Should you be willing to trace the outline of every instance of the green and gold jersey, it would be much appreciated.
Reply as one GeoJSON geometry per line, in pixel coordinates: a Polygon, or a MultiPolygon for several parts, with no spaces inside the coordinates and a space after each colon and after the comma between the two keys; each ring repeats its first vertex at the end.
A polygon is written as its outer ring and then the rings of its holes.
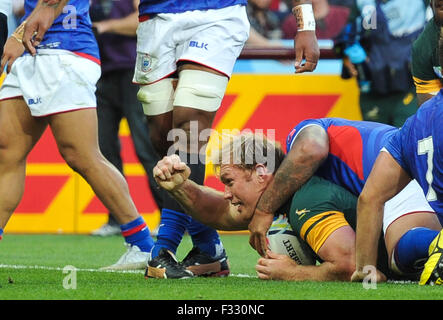
{"type": "Polygon", "coordinates": [[[350,225],[355,230],[357,198],[347,190],[320,177],[314,176],[293,196],[290,208],[289,221],[293,229],[302,239],[308,243],[316,254],[320,248],[329,236],[336,230],[341,227],[350,225]]]}
{"type": "MultiPolygon", "coordinates": [[[[279,210],[278,214],[289,212],[288,219],[293,230],[298,235],[308,244],[316,255],[317,260],[323,261],[318,255],[318,251],[330,235],[338,229],[344,226],[349,226],[355,230],[356,228],[356,219],[357,197],[342,187],[317,176],[313,176],[292,198],[286,205],[279,210]]],[[[389,278],[396,278],[389,270],[386,249],[384,242],[383,234],[382,233],[379,242],[377,268],[383,272],[389,278]]]]}
{"type": "Polygon", "coordinates": [[[424,30],[414,43],[412,51],[412,73],[417,93],[436,94],[443,86],[443,80],[439,61],[438,46],[440,27],[437,25],[432,18],[427,24],[424,30]]]}

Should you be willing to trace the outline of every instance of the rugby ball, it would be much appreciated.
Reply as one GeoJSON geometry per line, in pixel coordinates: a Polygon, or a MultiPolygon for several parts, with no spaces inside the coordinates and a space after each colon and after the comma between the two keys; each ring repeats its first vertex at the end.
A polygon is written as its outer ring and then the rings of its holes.
{"type": "Polygon", "coordinates": [[[299,264],[302,265],[315,265],[316,260],[312,250],[293,230],[288,221],[287,217],[283,215],[279,215],[273,222],[267,234],[268,245],[271,251],[275,253],[287,255],[299,264]]]}

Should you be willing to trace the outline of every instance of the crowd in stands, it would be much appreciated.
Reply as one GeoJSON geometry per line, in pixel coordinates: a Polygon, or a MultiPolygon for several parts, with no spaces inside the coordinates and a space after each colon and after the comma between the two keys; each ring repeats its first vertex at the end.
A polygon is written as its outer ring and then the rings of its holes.
{"type": "MultiPolygon", "coordinates": [[[[296,20],[291,11],[292,7],[292,1],[284,0],[248,0],[248,14],[251,25],[251,35],[246,46],[263,47],[272,47],[281,46],[277,40],[286,39],[294,39],[297,29],[296,24],[296,20]]],[[[316,34],[318,39],[333,39],[337,37],[346,25],[354,0],[314,0],[312,1],[317,27],[316,34]]]]}

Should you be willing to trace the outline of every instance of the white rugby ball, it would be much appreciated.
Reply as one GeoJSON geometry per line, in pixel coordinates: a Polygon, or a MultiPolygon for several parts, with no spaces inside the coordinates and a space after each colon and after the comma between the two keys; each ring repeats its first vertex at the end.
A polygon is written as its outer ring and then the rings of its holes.
{"type": "Polygon", "coordinates": [[[316,260],[311,249],[300,237],[296,235],[288,221],[287,216],[281,215],[276,219],[274,220],[267,234],[268,244],[271,251],[275,253],[287,255],[299,264],[302,265],[315,265],[316,260]]]}

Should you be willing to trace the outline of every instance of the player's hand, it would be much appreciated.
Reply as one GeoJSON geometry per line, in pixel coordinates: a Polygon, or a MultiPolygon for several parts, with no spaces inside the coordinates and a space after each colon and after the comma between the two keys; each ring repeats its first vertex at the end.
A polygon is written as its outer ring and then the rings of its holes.
{"type": "Polygon", "coordinates": [[[269,213],[256,209],[254,213],[251,221],[249,224],[248,228],[250,232],[250,236],[249,243],[262,257],[266,257],[266,253],[268,249],[267,238],[266,236],[269,229],[272,224],[274,217],[273,213],[269,213]]]}
{"type": "MultiPolygon", "coordinates": [[[[26,23],[24,30],[23,40],[23,44],[25,48],[31,55],[35,56],[36,52],[36,47],[41,43],[46,32],[52,25],[56,17],[56,8],[50,5],[49,1],[47,5],[43,5],[35,9],[36,11],[31,14],[26,23]]],[[[54,4],[58,4],[56,0],[54,4]]]]}
{"type": "Polygon", "coordinates": [[[261,258],[259,259],[255,268],[259,278],[263,280],[294,280],[294,269],[298,267],[298,264],[292,259],[289,256],[275,253],[269,250],[268,249],[266,253],[268,258],[261,258]]]}
{"type": "Polygon", "coordinates": [[[25,49],[22,43],[21,43],[13,37],[9,37],[5,44],[3,54],[1,58],[0,72],[0,76],[1,75],[6,65],[7,65],[7,72],[8,74],[11,70],[12,66],[16,59],[22,55],[24,53],[25,49]]]}
{"type": "MultiPolygon", "coordinates": [[[[375,275],[373,275],[367,272],[363,272],[363,270],[355,270],[351,277],[351,281],[354,282],[362,282],[369,277],[370,278],[371,278],[375,275]]],[[[376,268],[376,272],[375,279],[377,283],[382,282],[386,282],[387,280],[387,278],[382,272],[377,269],[376,268]]]]}
{"type": "Polygon", "coordinates": [[[314,71],[317,65],[320,55],[320,51],[318,45],[317,39],[314,31],[303,31],[301,32],[297,32],[294,42],[295,50],[295,63],[294,65],[296,70],[295,73],[299,73],[310,72],[314,71]],[[303,59],[305,59],[305,63],[301,64],[303,59]]]}
{"type": "Polygon", "coordinates": [[[157,163],[153,170],[153,175],[158,185],[164,189],[168,191],[173,191],[185,182],[188,178],[191,172],[190,168],[183,162],[181,160],[178,155],[172,155],[165,157],[157,163]]]}

